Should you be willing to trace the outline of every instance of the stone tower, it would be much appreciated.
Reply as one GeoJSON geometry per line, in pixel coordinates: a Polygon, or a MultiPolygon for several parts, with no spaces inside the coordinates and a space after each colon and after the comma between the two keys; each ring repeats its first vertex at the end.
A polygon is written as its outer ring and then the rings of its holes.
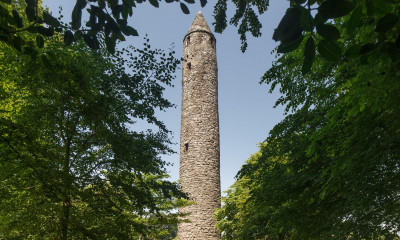
{"type": "Polygon", "coordinates": [[[220,157],[219,134],[218,93],[217,61],[216,54],[216,40],[200,11],[196,16],[188,32],[183,39],[184,48],[183,53],[182,76],[182,102],[180,148],[180,185],[182,190],[188,194],[191,199],[198,204],[179,209],[180,213],[192,213],[187,217],[190,222],[178,224],[178,240],[211,240],[220,239],[218,232],[214,228],[215,222],[213,212],[220,207],[220,157]]]}

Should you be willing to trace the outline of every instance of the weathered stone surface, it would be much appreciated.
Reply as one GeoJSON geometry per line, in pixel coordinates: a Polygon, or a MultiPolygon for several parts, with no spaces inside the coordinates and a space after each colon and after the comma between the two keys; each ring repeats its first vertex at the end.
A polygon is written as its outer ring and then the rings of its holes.
{"type": "Polygon", "coordinates": [[[213,213],[220,205],[220,156],[218,102],[218,83],[216,49],[216,41],[201,12],[199,12],[184,39],[184,43],[182,74],[182,98],[180,156],[180,188],[189,195],[198,204],[179,209],[181,213],[191,213],[188,217],[189,223],[179,223],[178,228],[178,240],[212,240],[221,239],[214,227],[216,222],[213,213]]]}

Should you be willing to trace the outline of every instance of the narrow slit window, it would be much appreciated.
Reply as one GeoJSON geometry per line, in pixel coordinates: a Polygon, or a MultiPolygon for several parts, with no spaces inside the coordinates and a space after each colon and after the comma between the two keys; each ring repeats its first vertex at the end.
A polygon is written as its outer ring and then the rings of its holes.
{"type": "Polygon", "coordinates": [[[191,70],[191,63],[188,63],[187,65],[187,69],[190,70],[191,70]]]}
{"type": "Polygon", "coordinates": [[[214,42],[214,40],[211,36],[210,38],[210,44],[213,44],[214,42]]]}
{"type": "Polygon", "coordinates": [[[187,47],[190,43],[190,36],[188,36],[187,39],[186,45],[187,47]]]}
{"type": "Polygon", "coordinates": [[[189,143],[185,143],[185,151],[188,151],[189,143]]]}

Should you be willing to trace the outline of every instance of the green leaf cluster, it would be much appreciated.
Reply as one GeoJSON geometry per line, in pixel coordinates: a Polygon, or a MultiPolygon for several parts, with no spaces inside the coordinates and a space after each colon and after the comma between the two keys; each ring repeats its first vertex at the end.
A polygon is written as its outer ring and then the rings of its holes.
{"type": "MultiPolygon", "coordinates": [[[[9,45],[20,51],[25,47],[38,47],[40,48],[44,46],[41,41],[37,42],[37,46],[24,37],[28,32],[39,37],[50,37],[58,33],[63,35],[65,45],[82,40],[92,49],[98,50],[101,46],[99,42],[100,35],[106,38],[105,44],[108,51],[114,55],[116,42],[125,40],[125,36],[138,36],[137,30],[128,24],[128,19],[132,16],[137,5],[146,2],[146,0],[88,0],[77,0],[71,14],[72,23],[68,24],[61,22],[61,17],[56,18],[50,13],[42,10],[41,0],[9,0],[0,2],[0,41],[9,45]],[[88,20],[82,19],[84,9],[90,14],[88,20]],[[86,22],[84,26],[81,23],[86,22]]],[[[186,14],[190,13],[189,9],[185,3],[194,4],[195,0],[165,0],[166,3],[179,2],[182,12],[186,14]]],[[[159,9],[159,0],[147,0],[151,5],[159,9]]],[[[203,8],[207,4],[207,0],[201,0],[200,3],[203,8]]],[[[29,54],[32,51],[24,51],[29,54]]]]}
{"type": "MultiPolygon", "coordinates": [[[[262,25],[258,18],[257,14],[261,14],[265,12],[268,8],[269,4],[269,0],[250,1],[244,0],[232,0],[232,2],[236,7],[236,11],[234,15],[228,22],[238,28],[238,33],[240,36],[241,44],[241,48],[242,52],[246,51],[247,47],[247,32],[250,32],[253,36],[257,37],[261,36],[261,31],[262,25]]],[[[213,23],[215,27],[215,32],[220,33],[224,31],[227,26],[227,18],[226,14],[227,8],[227,0],[219,0],[214,7],[214,11],[215,23],[213,23]]]]}
{"type": "MultiPolygon", "coordinates": [[[[316,46],[319,54],[327,61],[339,64],[347,61],[346,51],[352,50],[352,58],[357,58],[362,63],[367,62],[370,57],[370,53],[374,53],[374,58],[384,61],[388,56],[394,61],[400,57],[399,35],[400,23],[398,15],[399,9],[399,1],[383,0],[309,0],[303,1],[291,0],[290,5],[273,34],[273,39],[279,42],[278,53],[289,53],[299,48],[303,41],[308,41],[302,64],[303,74],[308,74],[313,64],[316,46]],[[367,30],[372,35],[367,39],[356,39],[359,41],[353,41],[351,45],[342,43],[355,38],[362,32],[367,30]],[[355,51],[353,46],[368,47],[368,51],[355,51]],[[337,29],[337,24],[341,24],[341,29],[337,29]]],[[[268,1],[262,0],[255,1],[234,1],[237,11],[230,23],[237,26],[240,18],[242,22],[238,30],[242,43],[242,52],[247,46],[245,35],[249,31],[256,37],[260,36],[261,23],[259,23],[258,16],[246,17],[245,11],[253,6],[258,6],[258,14],[262,14],[268,8],[268,1]]],[[[226,14],[227,9],[225,1],[219,1],[215,6],[215,32],[221,32],[227,27],[226,14]]]]}

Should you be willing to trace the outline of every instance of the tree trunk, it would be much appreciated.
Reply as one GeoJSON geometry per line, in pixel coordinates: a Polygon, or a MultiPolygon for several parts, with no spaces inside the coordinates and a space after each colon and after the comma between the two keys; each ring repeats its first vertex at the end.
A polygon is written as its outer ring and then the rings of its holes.
{"type": "Polygon", "coordinates": [[[69,196],[64,196],[63,199],[63,212],[61,222],[61,240],[66,240],[68,239],[68,235],[69,217],[69,213],[71,202],[69,196]]]}
{"type": "Polygon", "coordinates": [[[63,196],[62,215],[60,224],[61,234],[61,240],[67,240],[68,238],[68,232],[70,216],[70,212],[71,202],[70,193],[71,183],[69,174],[70,170],[70,142],[71,141],[67,140],[65,158],[63,164],[62,173],[63,188],[62,192],[63,196]]]}

